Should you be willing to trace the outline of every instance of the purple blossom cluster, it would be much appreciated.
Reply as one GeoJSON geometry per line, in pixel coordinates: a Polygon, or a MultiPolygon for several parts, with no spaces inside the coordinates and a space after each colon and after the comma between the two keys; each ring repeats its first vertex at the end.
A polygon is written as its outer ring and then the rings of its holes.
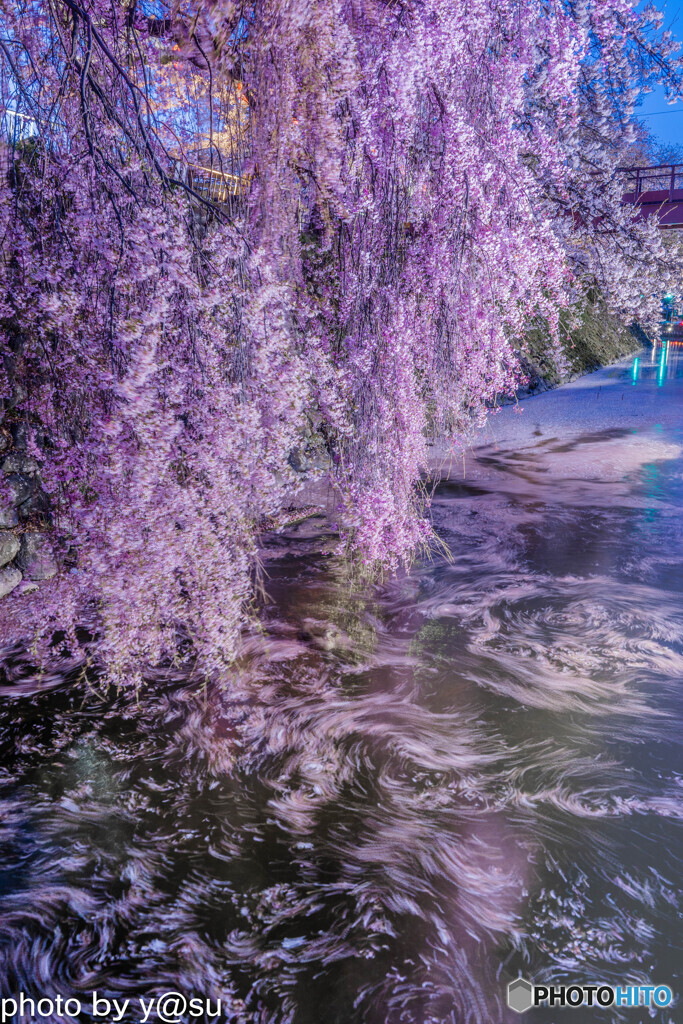
{"type": "Polygon", "coordinates": [[[10,418],[24,421],[49,502],[49,523],[64,571],[34,592],[15,595],[0,605],[1,633],[9,640],[30,629],[45,648],[57,631],[72,651],[96,636],[98,655],[113,680],[137,683],[148,664],[168,664],[188,650],[203,672],[218,672],[234,658],[241,627],[252,606],[258,524],[301,487],[289,456],[315,433],[327,449],[346,549],[368,565],[394,569],[430,539],[424,473],[429,439],[447,436],[460,445],[501,396],[515,392],[527,330],[542,321],[549,329],[549,357],[563,365],[558,313],[595,288],[625,317],[651,315],[672,259],[654,223],[640,223],[622,206],[615,168],[633,137],[633,110],[639,91],[656,73],[673,93],[680,87],[677,55],[652,12],[638,13],[628,0],[587,0],[565,5],[536,0],[407,0],[391,4],[378,0],[200,0],[192,5],[111,4],[98,0],[10,1],[1,8],[0,88],[6,133],[0,189],[2,386],[10,418]],[[241,184],[217,204],[195,184],[210,172],[241,184]],[[8,138],[20,112],[30,131],[8,138]]]}

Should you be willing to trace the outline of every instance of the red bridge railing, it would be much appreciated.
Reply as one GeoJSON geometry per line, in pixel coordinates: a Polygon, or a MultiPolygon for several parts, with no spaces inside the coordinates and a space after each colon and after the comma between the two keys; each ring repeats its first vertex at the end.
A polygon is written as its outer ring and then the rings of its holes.
{"type": "Polygon", "coordinates": [[[634,193],[634,198],[638,199],[644,192],[669,192],[671,202],[675,198],[673,192],[683,189],[683,164],[667,164],[648,167],[630,167],[618,168],[617,173],[624,179],[625,193],[634,193]]]}
{"type": "Polygon", "coordinates": [[[622,203],[637,206],[637,219],[645,219],[651,216],[656,216],[659,228],[683,228],[683,164],[666,164],[647,167],[624,167],[616,169],[618,177],[623,183],[622,203]]]}

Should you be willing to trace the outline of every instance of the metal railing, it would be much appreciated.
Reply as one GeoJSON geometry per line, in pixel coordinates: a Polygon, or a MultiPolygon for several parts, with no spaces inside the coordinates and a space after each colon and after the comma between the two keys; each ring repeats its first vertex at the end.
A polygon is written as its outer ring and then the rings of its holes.
{"type": "Polygon", "coordinates": [[[16,146],[18,142],[27,140],[38,136],[38,128],[35,118],[10,107],[3,109],[0,113],[0,136],[12,146],[16,146]]]}
{"type": "Polygon", "coordinates": [[[683,164],[667,164],[648,167],[625,167],[617,169],[618,175],[624,179],[624,191],[626,195],[633,195],[633,201],[638,200],[644,193],[668,193],[669,201],[674,199],[674,191],[683,189],[683,164]]]}
{"type": "MultiPolygon", "coordinates": [[[[226,204],[232,199],[246,195],[253,181],[253,174],[234,174],[195,164],[189,164],[175,156],[172,162],[176,173],[200,197],[214,204],[226,204]]],[[[11,161],[10,150],[14,150],[19,143],[39,136],[39,130],[35,118],[11,108],[0,108],[0,171],[6,171],[11,161]]]]}
{"type": "Polygon", "coordinates": [[[220,204],[226,203],[232,198],[244,196],[252,183],[253,174],[237,175],[195,165],[186,165],[186,182],[199,196],[213,203],[220,204]]]}

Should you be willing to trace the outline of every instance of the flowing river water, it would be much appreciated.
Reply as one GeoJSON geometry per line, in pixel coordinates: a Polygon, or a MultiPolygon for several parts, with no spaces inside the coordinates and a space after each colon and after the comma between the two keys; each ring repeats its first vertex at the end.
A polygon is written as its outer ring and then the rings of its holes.
{"type": "MultiPolygon", "coordinates": [[[[663,346],[496,415],[435,491],[432,519],[451,556],[438,552],[398,577],[369,585],[351,577],[334,553],[335,539],[323,520],[309,520],[267,540],[263,630],[254,630],[230,680],[208,685],[172,672],[154,679],[138,694],[105,692],[79,666],[36,675],[27,656],[8,655],[0,688],[0,994],[130,997],[123,1021],[141,1020],[131,1000],[172,991],[221,1001],[220,1019],[238,1024],[502,1024],[521,1019],[504,1005],[507,982],[521,973],[534,981],[680,984],[683,617],[683,357],[663,346]]],[[[534,1009],[527,1018],[537,1023],[682,1021],[680,1001],[664,1010],[534,1009]]]]}

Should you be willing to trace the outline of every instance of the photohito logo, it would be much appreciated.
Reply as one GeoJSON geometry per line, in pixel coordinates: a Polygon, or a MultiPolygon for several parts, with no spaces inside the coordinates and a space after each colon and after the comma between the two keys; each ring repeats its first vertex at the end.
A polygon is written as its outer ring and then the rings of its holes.
{"type": "Polygon", "coordinates": [[[624,1008],[633,1007],[667,1007],[672,1001],[673,995],[671,989],[665,985],[627,985],[611,986],[598,984],[588,985],[536,985],[521,977],[509,983],[507,993],[507,1002],[510,1009],[521,1014],[536,1006],[544,1005],[549,1006],[576,1007],[597,1005],[603,1007],[615,1006],[624,1008]]]}

